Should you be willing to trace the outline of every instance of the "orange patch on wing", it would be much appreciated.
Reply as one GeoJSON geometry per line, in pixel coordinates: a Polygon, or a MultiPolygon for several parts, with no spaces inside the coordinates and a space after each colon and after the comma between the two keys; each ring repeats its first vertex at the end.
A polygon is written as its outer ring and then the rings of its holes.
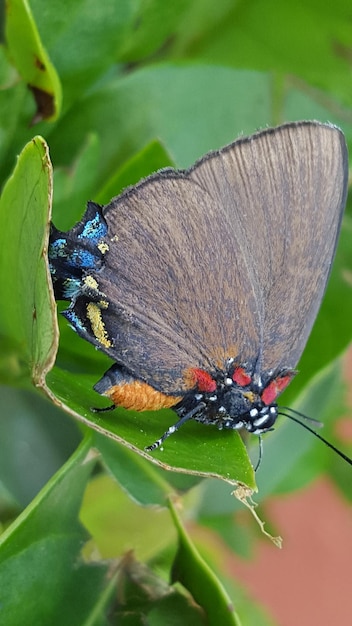
{"type": "Polygon", "coordinates": [[[169,408],[177,404],[183,397],[169,396],[156,390],[146,383],[139,381],[132,382],[113,386],[106,391],[104,395],[110,398],[116,406],[121,406],[125,408],[140,411],[158,410],[164,408],[169,408]]]}
{"type": "Polygon", "coordinates": [[[226,366],[228,359],[233,359],[237,358],[239,352],[237,344],[230,344],[226,346],[226,350],[222,347],[219,346],[212,349],[209,357],[214,364],[216,365],[219,370],[223,370],[226,366]]]}

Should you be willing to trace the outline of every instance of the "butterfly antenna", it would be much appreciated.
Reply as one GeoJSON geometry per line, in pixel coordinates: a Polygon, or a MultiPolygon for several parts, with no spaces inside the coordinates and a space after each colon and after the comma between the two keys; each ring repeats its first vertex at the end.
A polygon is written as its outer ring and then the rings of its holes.
{"type": "MultiPolygon", "coordinates": [[[[283,412],[280,407],[279,414],[284,416],[295,422],[300,425],[319,439],[328,447],[331,449],[349,464],[352,465],[352,459],[350,458],[330,442],[320,435],[312,428],[305,423],[300,420],[292,414],[283,412]]],[[[298,412],[299,411],[294,411],[294,413],[308,421],[315,423],[320,426],[322,425],[321,423],[298,412]]],[[[288,407],[283,407],[283,408],[292,412],[294,410],[286,408],[288,407]]]]}

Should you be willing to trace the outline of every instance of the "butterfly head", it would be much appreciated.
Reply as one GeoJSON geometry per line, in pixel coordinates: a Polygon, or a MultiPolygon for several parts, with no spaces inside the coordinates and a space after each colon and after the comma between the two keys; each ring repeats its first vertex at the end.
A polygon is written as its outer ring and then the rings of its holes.
{"type": "Polygon", "coordinates": [[[247,364],[237,364],[233,359],[229,359],[225,370],[217,370],[213,375],[201,369],[191,369],[188,376],[193,377],[193,388],[174,409],[181,418],[192,412],[192,416],[195,420],[205,424],[213,424],[219,429],[233,429],[238,430],[245,429],[249,432],[258,435],[272,429],[278,416],[278,411],[276,400],[278,396],[290,382],[295,373],[294,371],[287,369],[274,373],[270,371],[261,376],[252,374],[247,364]]]}

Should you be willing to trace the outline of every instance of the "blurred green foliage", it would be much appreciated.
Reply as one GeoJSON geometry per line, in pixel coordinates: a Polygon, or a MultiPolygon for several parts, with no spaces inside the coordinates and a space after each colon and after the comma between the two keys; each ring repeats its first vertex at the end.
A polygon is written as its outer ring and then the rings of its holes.
{"type": "MultiPolygon", "coordinates": [[[[337,123],[352,146],[350,5],[347,0],[274,3],[270,0],[243,2],[231,0],[183,0],[173,4],[162,0],[109,0],[100,4],[90,0],[9,0],[4,8],[0,62],[0,270],[1,290],[0,337],[0,513],[4,531],[0,539],[0,599],[5,626],[24,624],[144,624],[216,624],[223,623],[270,626],[273,622],[237,584],[226,585],[238,611],[228,610],[229,599],[220,582],[225,577],[216,555],[215,532],[229,549],[248,555],[258,535],[252,524],[238,525],[236,514],[240,506],[230,494],[231,486],[218,480],[165,471],[118,443],[88,429],[89,406],[100,401],[90,388],[110,363],[60,321],[60,345],[56,367],[47,377],[49,387],[84,420],[78,423],[39,394],[31,384],[41,385],[55,355],[57,335],[55,310],[50,302],[44,258],[53,183],[53,220],[60,229],[68,229],[82,216],[87,199],[106,202],[124,187],[164,166],[187,167],[200,156],[258,128],[293,120],[312,119],[337,123]],[[208,531],[208,541],[199,539],[196,546],[208,556],[206,565],[171,504],[171,517],[165,508],[171,500],[182,504],[186,516],[208,531]],[[215,604],[219,614],[208,608],[215,604]]],[[[345,450],[347,445],[336,438],[334,425],[344,409],[344,386],[339,357],[351,340],[351,207],[347,207],[334,269],[321,310],[299,367],[300,373],[281,401],[325,422],[327,436],[345,450]]],[[[258,473],[259,498],[294,491],[326,471],[346,498],[351,498],[347,466],[296,425],[286,422],[264,440],[264,459],[258,473]]],[[[230,468],[232,454],[241,455],[240,443],[215,442],[211,459],[211,436],[203,436],[213,474],[228,477],[242,470],[251,483],[246,462],[230,468]]],[[[105,427],[113,433],[119,427],[139,434],[144,420],[123,413],[106,418],[105,427]]],[[[170,464],[192,469],[200,452],[189,445],[170,464]]],[[[149,418],[151,430],[169,423],[169,414],[149,418]]]]}

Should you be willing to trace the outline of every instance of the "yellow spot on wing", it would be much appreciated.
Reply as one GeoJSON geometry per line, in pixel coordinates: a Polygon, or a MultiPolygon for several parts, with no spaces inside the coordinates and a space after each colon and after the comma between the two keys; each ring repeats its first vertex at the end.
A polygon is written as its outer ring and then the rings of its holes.
{"type": "Polygon", "coordinates": [[[98,291],[98,284],[96,280],[90,275],[87,275],[84,279],[84,284],[88,287],[97,291],[98,291]]]}
{"type": "Polygon", "coordinates": [[[101,253],[104,254],[109,250],[109,245],[105,242],[100,242],[97,246],[101,253]]]}
{"type": "Polygon", "coordinates": [[[95,337],[100,344],[107,348],[112,347],[112,343],[108,336],[102,316],[101,308],[95,303],[91,302],[87,304],[87,316],[91,324],[92,330],[95,337]]]}

